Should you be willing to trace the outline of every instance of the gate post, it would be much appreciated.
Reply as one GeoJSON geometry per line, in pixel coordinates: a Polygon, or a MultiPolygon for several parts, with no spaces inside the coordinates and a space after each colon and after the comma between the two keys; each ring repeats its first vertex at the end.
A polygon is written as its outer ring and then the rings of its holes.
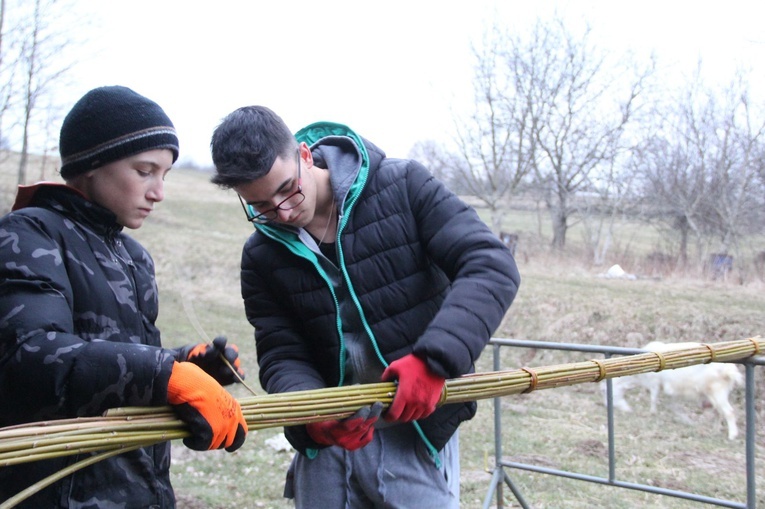
{"type": "MultiPolygon", "coordinates": [[[[504,506],[502,481],[506,483],[523,509],[530,509],[525,500],[504,469],[502,454],[501,398],[502,397],[493,397],[494,414],[495,465],[488,492],[484,500],[483,509],[488,509],[493,495],[496,490],[497,498],[497,509],[502,509],[504,506]]],[[[500,344],[493,344],[493,367],[494,371],[500,371],[500,344]]]]}

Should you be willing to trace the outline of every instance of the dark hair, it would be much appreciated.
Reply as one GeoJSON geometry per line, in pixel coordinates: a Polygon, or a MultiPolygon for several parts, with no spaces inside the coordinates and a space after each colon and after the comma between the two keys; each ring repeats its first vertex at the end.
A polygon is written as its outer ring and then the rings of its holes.
{"type": "Polygon", "coordinates": [[[262,106],[246,106],[238,109],[227,115],[214,131],[211,142],[211,151],[216,173],[211,179],[212,183],[224,188],[230,188],[253,181],[267,174],[278,156],[286,157],[296,149],[297,143],[294,136],[282,119],[271,110],[262,106]]]}

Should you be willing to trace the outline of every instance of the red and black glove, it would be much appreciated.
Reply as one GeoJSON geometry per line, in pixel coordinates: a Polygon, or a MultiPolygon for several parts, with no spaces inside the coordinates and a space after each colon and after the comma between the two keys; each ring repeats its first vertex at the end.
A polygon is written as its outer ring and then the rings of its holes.
{"type": "Polygon", "coordinates": [[[203,451],[224,448],[229,452],[236,450],[244,443],[248,429],[239,402],[225,390],[222,386],[195,364],[187,362],[174,362],[167,389],[168,403],[173,406],[179,418],[189,426],[192,436],[183,439],[183,443],[191,449],[203,451]]]}
{"type": "Polygon", "coordinates": [[[324,445],[336,445],[350,451],[366,446],[373,439],[374,425],[381,413],[383,406],[382,402],[377,402],[372,405],[361,408],[351,416],[342,420],[325,421],[306,424],[307,432],[315,442],[324,445]]]}
{"type": "Polygon", "coordinates": [[[445,379],[431,371],[424,360],[411,353],[389,364],[382,375],[382,381],[398,381],[397,389],[392,402],[384,417],[386,421],[408,422],[425,418],[434,412],[439,401],[445,384],[445,379]]]}
{"type": "Polygon", "coordinates": [[[240,366],[240,360],[237,346],[233,344],[227,346],[227,337],[219,336],[213,340],[212,344],[204,343],[186,346],[180,349],[178,355],[177,360],[181,362],[186,361],[191,362],[197,365],[216,380],[220,385],[228,385],[240,381],[228,365],[223,361],[222,357],[226,359],[236,370],[240,378],[244,379],[244,372],[240,366]]]}

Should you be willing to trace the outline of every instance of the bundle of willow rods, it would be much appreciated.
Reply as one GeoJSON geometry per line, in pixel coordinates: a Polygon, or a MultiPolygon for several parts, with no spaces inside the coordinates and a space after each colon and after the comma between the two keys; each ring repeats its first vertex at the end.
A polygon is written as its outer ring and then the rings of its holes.
{"type": "MultiPolygon", "coordinates": [[[[72,466],[77,469],[115,454],[169,440],[179,439],[190,436],[185,423],[177,418],[170,407],[126,407],[111,410],[103,416],[39,422],[0,428],[0,467],[69,455],[96,452],[101,453],[72,466]]],[[[649,353],[556,365],[472,374],[447,381],[439,405],[491,398],[589,382],[597,382],[604,379],[685,367],[704,363],[742,360],[765,351],[765,341],[758,336],[753,338],[681,348],[661,353],[649,353]]],[[[239,400],[249,430],[305,424],[311,422],[343,418],[374,402],[382,402],[387,409],[395,394],[396,384],[386,382],[243,398],[239,400]]],[[[49,481],[46,485],[72,472],[68,468],[49,481]]],[[[13,506],[2,504],[0,509],[13,506]]]]}

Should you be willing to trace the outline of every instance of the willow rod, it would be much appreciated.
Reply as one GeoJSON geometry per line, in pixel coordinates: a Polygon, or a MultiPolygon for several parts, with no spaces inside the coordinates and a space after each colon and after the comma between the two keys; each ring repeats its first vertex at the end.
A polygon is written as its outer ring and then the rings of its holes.
{"type": "MultiPolygon", "coordinates": [[[[748,339],[680,348],[660,353],[653,352],[606,359],[594,359],[582,362],[472,374],[446,381],[439,405],[485,399],[590,382],[598,382],[605,379],[679,368],[712,362],[738,361],[765,351],[765,341],[758,336],[748,339]]],[[[110,410],[103,416],[39,422],[0,428],[0,467],[76,454],[99,452],[106,457],[131,449],[190,436],[185,423],[177,418],[169,407],[125,407],[110,410]]],[[[343,418],[374,402],[382,402],[385,409],[391,404],[396,390],[395,383],[385,382],[243,398],[239,400],[249,430],[299,425],[318,421],[343,418]]],[[[5,502],[0,509],[12,507],[5,502]]]]}

